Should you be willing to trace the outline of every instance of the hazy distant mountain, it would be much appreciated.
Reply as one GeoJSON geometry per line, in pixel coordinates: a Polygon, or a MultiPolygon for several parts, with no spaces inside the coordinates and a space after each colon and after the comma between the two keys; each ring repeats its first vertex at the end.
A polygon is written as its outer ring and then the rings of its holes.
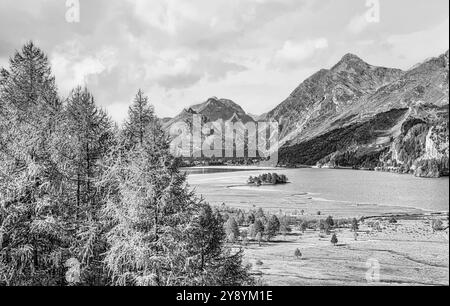
{"type": "Polygon", "coordinates": [[[205,102],[200,104],[194,105],[184,110],[174,118],[166,122],[164,126],[167,130],[174,124],[178,122],[185,122],[191,125],[192,121],[193,115],[201,115],[203,122],[213,122],[218,120],[222,120],[225,122],[230,120],[243,122],[244,124],[255,120],[243,110],[241,106],[230,100],[226,99],[219,99],[215,97],[211,97],[205,102]]]}
{"type": "Polygon", "coordinates": [[[436,176],[448,172],[448,109],[449,77],[448,52],[439,57],[428,60],[405,72],[398,70],[371,66],[354,55],[348,54],[335,66],[329,70],[321,70],[303,83],[293,92],[289,98],[268,114],[267,119],[279,121],[282,125],[281,135],[283,148],[279,151],[281,162],[287,164],[302,164],[335,167],[339,166],[372,168],[379,167],[388,170],[404,172],[414,172],[420,176],[436,176]]]}
{"type": "MultiPolygon", "coordinates": [[[[164,124],[164,130],[169,131],[177,123],[184,122],[192,129],[193,115],[199,115],[202,119],[202,123],[213,122],[220,120],[224,122],[241,122],[245,124],[250,122],[254,122],[253,118],[243,110],[241,106],[230,100],[226,99],[219,99],[215,97],[211,97],[205,102],[200,104],[194,105],[184,110],[178,115],[164,124]]],[[[227,134],[223,139],[223,147],[224,149],[226,140],[233,141],[234,133],[232,137],[227,137],[227,134]]],[[[196,152],[200,151],[201,147],[195,147],[191,149],[196,152]]],[[[239,136],[244,140],[244,134],[239,136]]],[[[245,145],[248,145],[248,141],[245,139],[245,145]]],[[[176,135],[170,135],[173,137],[176,135]]],[[[173,132],[180,133],[175,131],[173,132]]]]}

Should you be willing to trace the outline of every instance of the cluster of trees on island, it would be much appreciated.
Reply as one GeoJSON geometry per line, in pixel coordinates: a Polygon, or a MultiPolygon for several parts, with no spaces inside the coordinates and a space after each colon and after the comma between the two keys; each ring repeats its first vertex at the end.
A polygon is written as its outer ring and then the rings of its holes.
{"type": "Polygon", "coordinates": [[[288,179],[286,175],[282,174],[283,175],[280,175],[276,173],[266,173],[268,174],[263,174],[259,176],[254,177],[250,176],[247,182],[250,185],[254,185],[258,186],[265,185],[271,185],[286,184],[288,183],[288,179]]]}
{"type": "Polygon", "coordinates": [[[179,160],[169,155],[169,143],[149,101],[142,91],[138,92],[131,107],[125,125],[118,127],[97,104],[87,88],[75,88],[67,99],[62,99],[57,92],[56,82],[45,54],[32,43],[28,43],[11,57],[9,67],[1,70],[0,77],[0,286],[64,286],[68,285],[99,286],[117,285],[168,286],[205,286],[252,285],[254,281],[249,272],[249,267],[243,264],[241,250],[228,247],[223,217],[200,199],[188,188],[185,174],[179,170],[179,160]]]}

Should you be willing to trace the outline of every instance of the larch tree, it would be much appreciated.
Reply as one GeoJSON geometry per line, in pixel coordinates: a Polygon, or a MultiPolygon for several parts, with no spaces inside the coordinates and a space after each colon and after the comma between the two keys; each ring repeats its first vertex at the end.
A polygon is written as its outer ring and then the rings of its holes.
{"type": "Polygon", "coordinates": [[[0,284],[13,285],[60,285],[64,283],[64,272],[63,259],[69,251],[70,239],[65,221],[66,209],[63,204],[63,176],[58,170],[52,158],[55,149],[51,144],[62,106],[56,90],[55,80],[52,74],[48,59],[42,51],[31,42],[28,43],[10,59],[9,69],[2,69],[0,79],[0,98],[1,102],[0,123],[0,244],[0,284]]]}
{"type": "Polygon", "coordinates": [[[78,87],[72,91],[65,106],[57,137],[53,138],[58,149],[58,164],[67,181],[65,204],[70,210],[71,230],[75,241],[72,246],[73,256],[80,262],[82,283],[99,285],[103,284],[102,272],[103,268],[102,259],[100,255],[106,251],[106,240],[100,214],[103,203],[102,198],[103,194],[97,183],[101,177],[103,159],[112,148],[115,143],[115,137],[112,123],[107,114],[96,106],[92,94],[85,88],[78,87]]]}
{"type": "Polygon", "coordinates": [[[240,232],[238,224],[236,221],[237,220],[233,217],[230,217],[227,222],[225,226],[225,229],[227,237],[233,236],[236,240],[240,235],[240,232]]]}
{"type": "Polygon", "coordinates": [[[268,222],[265,229],[265,233],[268,239],[269,240],[270,240],[276,236],[279,233],[281,224],[277,216],[273,215],[268,222]]]}
{"type": "Polygon", "coordinates": [[[180,281],[179,276],[186,262],[187,243],[186,232],[190,219],[195,213],[196,202],[192,199],[184,181],[184,175],[180,173],[174,165],[175,161],[162,161],[158,164],[153,163],[154,159],[153,152],[141,147],[128,151],[119,151],[111,156],[109,161],[105,164],[106,169],[101,186],[109,190],[105,200],[104,217],[109,224],[107,239],[110,248],[106,254],[105,262],[110,273],[113,285],[126,285],[159,286],[176,284],[180,281]]]}
{"type": "MultiPolygon", "coordinates": [[[[141,130],[139,116],[135,116],[133,109],[141,109],[135,105],[130,110],[130,114],[123,135],[139,135],[128,131],[145,131],[143,138],[135,137],[119,144],[114,152],[110,154],[104,165],[105,169],[99,188],[107,190],[103,215],[108,228],[107,236],[108,250],[104,261],[108,270],[113,285],[170,286],[181,285],[218,284],[246,282],[250,279],[247,272],[247,268],[242,265],[242,252],[233,253],[224,246],[224,237],[223,220],[219,214],[214,214],[195,195],[189,188],[186,181],[186,174],[179,170],[180,160],[173,157],[169,151],[169,143],[156,116],[152,120],[148,120],[141,130]],[[225,266],[232,270],[222,270],[225,266]]],[[[135,104],[140,103],[138,98],[135,104]]]]}
{"type": "Polygon", "coordinates": [[[154,107],[149,103],[149,99],[142,90],[139,90],[135,97],[133,103],[130,107],[128,113],[128,120],[125,122],[123,131],[124,141],[128,148],[132,147],[138,144],[142,146],[151,139],[153,143],[157,143],[156,137],[161,136],[154,132],[158,132],[157,125],[159,124],[154,112],[154,107]]]}
{"type": "Polygon", "coordinates": [[[113,285],[167,285],[176,284],[181,281],[176,277],[185,266],[187,248],[186,243],[186,232],[190,219],[195,214],[196,202],[185,184],[185,175],[178,170],[178,161],[170,155],[168,141],[147,99],[140,90],[129,112],[129,117],[121,134],[122,140],[104,164],[104,174],[99,186],[107,191],[104,200],[103,216],[108,224],[107,240],[109,247],[104,261],[109,272],[113,285]]]}
{"type": "Polygon", "coordinates": [[[196,214],[189,224],[188,235],[188,243],[189,249],[186,273],[181,274],[184,281],[178,285],[199,286],[228,286],[251,285],[253,281],[249,274],[249,267],[243,266],[243,255],[242,250],[234,251],[227,247],[225,243],[226,237],[223,219],[219,212],[214,213],[210,206],[201,202],[196,214]]]}

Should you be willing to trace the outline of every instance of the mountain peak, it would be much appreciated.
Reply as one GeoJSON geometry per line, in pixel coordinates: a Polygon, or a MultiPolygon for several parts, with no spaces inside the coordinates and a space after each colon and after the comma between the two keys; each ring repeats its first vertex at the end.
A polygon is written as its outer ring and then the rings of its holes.
{"type": "Polygon", "coordinates": [[[351,62],[356,61],[363,62],[363,60],[359,57],[356,55],[352,53],[348,53],[342,57],[341,61],[346,62],[351,62]]]}
{"type": "Polygon", "coordinates": [[[359,57],[356,55],[351,53],[347,53],[347,54],[343,56],[341,60],[333,67],[333,70],[342,69],[346,69],[349,67],[356,67],[354,66],[363,67],[367,68],[371,66],[368,64],[359,57]]]}

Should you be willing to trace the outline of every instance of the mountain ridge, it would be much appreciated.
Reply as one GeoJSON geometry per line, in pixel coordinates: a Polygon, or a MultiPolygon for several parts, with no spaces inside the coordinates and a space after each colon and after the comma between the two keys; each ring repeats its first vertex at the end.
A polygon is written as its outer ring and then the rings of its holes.
{"type": "MultiPolygon", "coordinates": [[[[337,75],[332,73],[331,78],[336,83],[329,83],[330,87],[344,85],[352,94],[356,94],[356,100],[350,95],[345,96],[341,108],[321,114],[320,110],[327,104],[327,97],[300,113],[288,113],[287,116],[298,116],[293,121],[298,120],[296,126],[291,125],[283,128],[280,153],[281,162],[287,164],[304,164],[331,167],[359,167],[408,173],[413,172],[418,176],[435,177],[448,173],[448,99],[449,69],[448,52],[428,60],[407,71],[371,66],[352,54],[347,55],[330,70],[338,71],[337,75]]],[[[294,100],[299,96],[308,96],[310,88],[302,83],[288,99],[290,108],[304,109],[304,101],[294,100]]],[[[285,101],[269,114],[277,114],[268,120],[286,120],[279,111],[285,101]]],[[[317,78],[317,73],[310,78],[317,78]]],[[[328,79],[331,74],[325,74],[328,79]]],[[[331,100],[336,101],[336,96],[331,100]]]]}
{"type": "Polygon", "coordinates": [[[280,165],[294,166],[298,164],[323,167],[346,167],[375,169],[405,173],[412,173],[422,177],[436,177],[448,173],[448,132],[449,50],[442,55],[427,60],[405,71],[400,69],[381,67],[369,64],[356,55],[349,53],[329,69],[321,69],[299,84],[286,99],[269,112],[260,116],[248,114],[237,104],[230,100],[213,97],[202,103],[191,106],[166,123],[166,128],[179,121],[190,123],[193,114],[201,115],[204,123],[218,120],[250,122],[263,121],[275,121],[279,123],[280,133],[279,151],[280,165]]]}

